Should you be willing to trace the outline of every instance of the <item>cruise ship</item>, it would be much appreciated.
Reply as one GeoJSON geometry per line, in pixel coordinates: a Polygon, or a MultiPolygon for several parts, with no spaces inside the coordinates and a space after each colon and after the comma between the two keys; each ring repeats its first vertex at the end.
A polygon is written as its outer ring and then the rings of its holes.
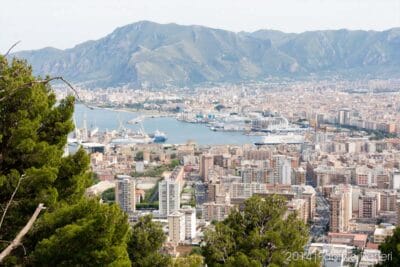
{"type": "Polygon", "coordinates": [[[255,145],[268,145],[287,144],[300,144],[304,143],[304,136],[300,135],[290,134],[286,134],[288,135],[271,135],[263,136],[261,142],[256,142],[255,145]]]}
{"type": "Polygon", "coordinates": [[[123,130],[119,132],[117,137],[111,140],[110,144],[113,145],[119,145],[140,144],[148,144],[153,142],[153,139],[145,132],[143,128],[141,128],[138,132],[134,132],[130,130],[126,129],[123,129],[123,130]]]}

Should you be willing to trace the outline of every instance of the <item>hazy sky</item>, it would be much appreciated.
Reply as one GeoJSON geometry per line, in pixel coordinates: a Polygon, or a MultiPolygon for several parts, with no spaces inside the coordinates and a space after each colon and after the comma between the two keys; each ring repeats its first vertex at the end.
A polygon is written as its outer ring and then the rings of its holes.
{"type": "Polygon", "coordinates": [[[341,28],[356,29],[368,29],[381,30],[400,26],[400,0],[2,0],[0,11],[0,52],[4,53],[15,41],[22,41],[14,51],[26,49],[34,49],[49,46],[60,48],[68,48],[86,40],[97,39],[106,35],[117,27],[141,20],[149,20],[162,23],[172,22],[188,25],[193,24],[202,25],[236,31],[253,31],[259,29],[275,29],[287,32],[299,32],[318,29],[337,29],[341,28]]]}

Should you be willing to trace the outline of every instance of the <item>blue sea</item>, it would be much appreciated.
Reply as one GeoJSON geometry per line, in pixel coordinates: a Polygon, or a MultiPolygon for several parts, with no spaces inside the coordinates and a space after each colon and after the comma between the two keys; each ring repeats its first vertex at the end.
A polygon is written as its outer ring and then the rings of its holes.
{"type": "MultiPolygon", "coordinates": [[[[228,144],[251,144],[260,140],[260,137],[254,136],[248,136],[238,132],[216,132],[212,131],[204,124],[196,124],[183,122],[179,121],[172,117],[158,117],[154,118],[145,118],[142,122],[144,129],[148,134],[153,133],[157,130],[164,132],[167,135],[168,139],[165,143],[176,144],[186,143],[188,140],[192,140],[201,145],[228,144]]],[[[124,127],[138,130],[139,125],[135,125],[127,124],[127,122],[142,115],[141,113],[98,108],[94,109],[90,109],[81,104],[76,104],[74,116],[78,128],[82,127],[85,116],[86,118],[88,129],[98,127],[100,131],[109,130],[117,130],[122,122],[124,127]]]]}

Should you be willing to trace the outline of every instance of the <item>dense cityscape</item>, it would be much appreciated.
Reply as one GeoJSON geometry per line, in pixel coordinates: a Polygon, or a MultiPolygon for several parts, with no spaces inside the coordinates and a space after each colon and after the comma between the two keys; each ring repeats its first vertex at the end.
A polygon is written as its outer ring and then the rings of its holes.
{"type": "Polygon", "coordinates": [[[399,82],[377,80],[365,82],[335,81],[271,83],[258,83],[243,85],[224,85],[210,88],[182,89],[170,89],[163,91],[146,91],[125,89],[111,90],[79,90],[79,97],[89,106],[138,111],[145,115],[126,123],[139,123],[147,116],[169,116],[188,123],[201,123],[211,131],[237,131],[247,135],[261,136],[263,141],[250,144],[236,144],[200,145],[193,141],[180,144],[168,144],[168,133],[163,133],[165,138],[161,140],[154,139],[144,132],[136,133],[123,128],[119,131],[103,132],[91,129],[78,128],[71,139],[70,148],[78,141],[89,152],[92,170],[100,182],[88,189],[87,193],[102,196],[103,201],[116,201],[128,215],[132,224],[143,215],[152,214],[155,221],[161,222],[168,238],[164,246],[165,252],[175,256],[184,255],[194,247],[201,245],[204,232],[212,222],[225,220],[232,210],[243,208],[244,201],[254,195],[263,197],[277,195],[285,197],[288,214],[292,213],[305,223],[310,225],[310,238],[304,250],[309,255],[320,253],[325,266],[347,266],[352,263],[361,266],[372,266],[383,259],[378,247],[387,237],[392,235],[398,221],[400,202],[397,191],[400,187],[400,143],[397,138],[400,128],[398,113],[400,106],[399,82]],[[341,265],[329,265],[339,261],[341,265]]]}
{"type": "Polygon", "coordinates": [[[3,2],[0,9],[1,36],[0,41],[0,266],[37,267],[379,267],[400,267],[400,0],[282,0],[276,1],[214,0],[132,0],[38,1],[19,0],[3,2]]]}

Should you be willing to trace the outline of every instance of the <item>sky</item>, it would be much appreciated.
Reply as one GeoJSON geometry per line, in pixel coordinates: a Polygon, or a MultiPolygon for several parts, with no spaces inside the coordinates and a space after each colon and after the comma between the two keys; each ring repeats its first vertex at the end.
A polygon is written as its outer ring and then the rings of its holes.
{"type": "Polygon", "coordinates": [[[33,0],[2,0],[0,11],[0,53],[5,53],[14,42],[22,41],[13,51],[36,49],[50,46],[62,49],[69,48],[84,41],[98,39],[110,33],[117,27],[143,20],[148,20],[161,23],[176,23],[186,25],[200,25],[229,30],[237,32],[242,31],[254,31],[260,29],[272,29],[287,32],[300,32],[313,30],[336,29],[344,29],[383,30],[395,27],[400,27],[400,0],[33,0]]]}

